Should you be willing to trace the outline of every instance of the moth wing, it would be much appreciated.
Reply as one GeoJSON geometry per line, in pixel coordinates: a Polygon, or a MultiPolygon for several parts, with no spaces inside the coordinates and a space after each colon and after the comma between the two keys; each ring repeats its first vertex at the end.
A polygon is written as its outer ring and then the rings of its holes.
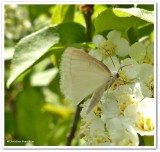
{"type": "Polygon", "coordinates": [[[85,52],[75,48],[69,47],[64,51],[61,62],[60,69],[61,77],[61,81],[60,86],[62,91],[66,97],[77,104],[78,104],[86,97],[92,93],[99,87],[103,84],[105,83],[105,84],[110,80],[111,74],[110,70],[102,63],[85,52]]]}
{"type": "Polygon", "coordinates": [[[92,96],[86,111],[86,114],[88,114],[97,104],[100,100],[104,92],[107,85],[108,84],[103,83],[105,84],[101,84],[103,85],[101,86],[95,90],[92,96]]]}

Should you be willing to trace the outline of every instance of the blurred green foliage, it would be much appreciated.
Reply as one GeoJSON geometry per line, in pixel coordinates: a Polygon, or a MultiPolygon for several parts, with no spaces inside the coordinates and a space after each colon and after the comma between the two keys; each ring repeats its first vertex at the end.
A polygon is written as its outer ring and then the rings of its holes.
{"type": "MultiPolygon", "coordinates": [[[[63,51],[66,47],[71,46],[87,49],[93,44],[87,40],[86,31],[86,24],[83,15],[82,10],[79,5],[12,5],[6,4],[5,7],[5,109],[5,146],[54,146],[65,145],[72,121],[75,109],[71,102],[66,100],[60,92],[59,82],[60,77],[59,72],[59,65],[63,51]]],[[[92,23],[92,33],[89,33],[93,36],[98,33],[106,35],[111,29],[120,30],[125,37],[130,41],[130,44],[142,38],[145,38],[145,43],[150,43],[154,39],[153,35],[154,29],[152,17],[154,9],[153,5],[100,5],[96,4],[91,19],[92,23]],[[129,13],[122,8],[128,9],[133,7],[145,9],[145,15],[152,13],[150,18],[146,20],[140,16],[129,13]],[[117,12],[116,8],[120,8],[117,12]]],[[[79,137],[79,133],[77,128],[76,135],[72,143],[74,145],[83,145],[83,141],[79,137]]],[[[141,9],[137,10],[143,13],[141,9]]],[[[146,138],[145,142],[149,144],[146,138]]]]}

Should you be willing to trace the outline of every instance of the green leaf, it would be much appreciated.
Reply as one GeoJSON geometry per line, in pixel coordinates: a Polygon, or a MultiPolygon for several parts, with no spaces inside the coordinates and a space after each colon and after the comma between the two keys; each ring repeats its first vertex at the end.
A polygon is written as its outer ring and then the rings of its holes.
{"type": "Polygon", "coordinates": [[[151,11],[155,10],[154,9],[154,4],[137,4],[137,7],[140,8],[151,11]]]}
{"type": "Polygon", "coordinates": [[[51,24],[58,24],[66,22],[70,22],[73,21],[75,8],[75,5],[66,5],[62,4],[64,5],[56,5],[54,8],[52,15],[51,24]]]}
{"type": "Polygon", "coordinates": [[[44,14],[50,16],[50,11],[49,13],[50,9],[54,6],[50,4],[41,5],[37,4],[31,5],[32,4],[28,5],[24,5],[24,7],[26,7],[28,9],[29,17],[32,23],[41,15],[43,14],[44,16],[44,14]]]}
{"type": "Polygon", "coordinates": [[[47,136],[50,131],[49,126],[50,125],[52,124],[52,117],[48,113],[44,113],[42,110],[43,104],[44,106],[43,97],[37,90],[30,87],[28,87],[18,94],[16,104],[16,111],[17,127],[17,131],[18,137],[22,139],[23,140],[29,140],[34,141],[33,145],[37,145],[41,146],[46,144],[47,140],[47,136]]]}
{"type": "Polygon", "coordinates": [[[41,56],[45,54],[48,49],[53,45],[59,42],[59,35],[53,27],[46,27],[28,36],[27,36],[20,41],[16,47],[15,50],[12,62],[11,71],[10,77],[9,78],[7,82],[7,87],[9,87],[12,82],[21,74],[31,67],[41,56]]]}
{"type": "Polygon", "coordinates": [[[55,26],[46,27],[22,39],[18,44],[15,49],[11,67],[11,71],[10,76],[7,82],[7,87],[9,87],[19,76],[41,60],[47,53],[52,46],[56,44],[60,43],[64,45],[68,45],[72,43],[80,43],[85,41],[85,28],[79,24],[75,23],[66,23],[55,26]]]}
{"type": "Polygon", "coordinates": [[[141,19],[131,15],[125,12],[119,11],[121,10],[115,10],[113,11],[109,9],[105,11],[104,11],[99,15],[95,21],[95,27],[96,33],[97,33],[107,30],[112,30],[112,29],[120,31],[125,33],[131,26],[137,27],[139,26],[147,23],[146,21],[142,20],[141,19]]]}
{"type": "Polygon", "coordinates": [[[135,27],[130,27],[132,28],[128,29],[127,33],[129,40],[130,44],[132,44],[138,41],[138,32],[135,27]]]}
{"type": "Polygon", "coordinates": [[[139,38],[140,38],[144,36],[149,36],[154,30],[154,25],[153,24],[149,24],[149,25],[139,28],[138,31],[139,38]]]}
{"type": "Polygon", "coordinates": [[[114,10],[118,11],[118,10],[123,12],[126,13],[127,13],[134,16],[146,21],[152,23],[154,23],[154,12],[153,11],[149,11],[144,9],[136,8],[122,9],[117,8],[117,9],[114,10]]]}
{"type": "Polygon", "coordinates": [[[94,19],[102,12],[107,9],[107,6],[103,4],[98,4],[94,5],[94,11],[92,15],[93,20],[94,19]]]}
{"type": "Polygon", "coordinates": [[[67,138],[66,138],[70,128],[71,120],[72,119],[59,119],[57,123],[53,128],[50,134],[49,135],[48,140],[48,144],[49,146],[58,145],[65,145],[67,138]]]}
{"type": "Polygon", "coordinates": [[[144,142],[145,146],[154,146],[154,136],[144,136],[143,139],[144,137],[144,142]]]}
{"type": "Polygon", "coordinates": [[[73,43],[81,43],[86,41],[86,39],[85,28],[81,25],[77,23],[69,22],[71,23],[66,23],[60,24],[57,26],[57,30],[60,35],[60,43],[67,45],[69,45],[73,43]]]}

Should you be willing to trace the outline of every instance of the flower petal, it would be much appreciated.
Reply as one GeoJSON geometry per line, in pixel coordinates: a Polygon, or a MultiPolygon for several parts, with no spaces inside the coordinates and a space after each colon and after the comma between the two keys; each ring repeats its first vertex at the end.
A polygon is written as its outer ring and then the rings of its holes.
{"type": "Polygon", "coordinates": [[[117,39],[115,42],[116,46],[117,46],[116,50],[116,54],[121,57],[124,57],[128,55],[130,49],[129,44],[127,40],[123,38],[119,38],[121,39],[117,39]]]}

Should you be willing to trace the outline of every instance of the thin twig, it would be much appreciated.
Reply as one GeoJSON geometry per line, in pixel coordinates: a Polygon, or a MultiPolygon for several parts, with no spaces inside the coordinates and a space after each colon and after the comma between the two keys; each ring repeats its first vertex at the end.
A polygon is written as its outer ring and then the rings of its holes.
{"type": "Polygon", "coordinates": [[[87,39],[89,41],[91,41],[92,37],[92,22],[91,17],[93,13],[93,5],[89,4],[91,5],[87,4],[85,5],[81,5],[81,7],[80,7],[82,11],[85,21],[86,25],[87,39]]]}
{"type": "Polygon", "coordinates": [[[69,134],[67,135],[67,139],[66,146],[70,146],[75,135],[75,134],[77,127],[80,116],[81,106],[80,105],[85,101],[83,100],[79,105],[78,103],[76,110],[73,121],[69,134]]]}

